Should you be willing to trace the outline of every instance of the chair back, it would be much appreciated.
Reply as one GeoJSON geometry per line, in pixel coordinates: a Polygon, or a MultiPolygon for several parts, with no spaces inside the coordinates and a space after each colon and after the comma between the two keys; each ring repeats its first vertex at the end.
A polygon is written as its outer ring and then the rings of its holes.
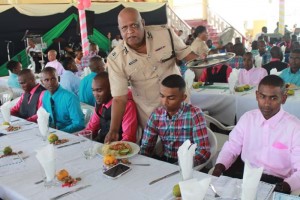
{"type": "Polygon", "coordinates": [[[210,160],[216,155],[218,148],[218,142],[214,132],[209,128],[207,128],[209,143],[210,141],[210,149],[211,155],[209,160],[210,160]]]}
{"type": "Polygon", "coordinates": [[[87,125],[94,111],[95,107],[92,106],[81,102],[80,104],[82,111],[84,115],[84,119],[85,125],[87,125]]]}
{"type": "Polygon", "coordinates": [[[194,167],[194,170],[200,170],[209,164],[213,158],[214,158],[217,153],[218,148],[218,144],[217,139],[213,131],[209,128],[207,128],[208,139],[210,143],[210,150],[211,154],[209,159],[204,163],[200,165],[194,167]]]}
{"type": "Polygon", "coordinates": [[[214,124],[215,125],[220,129],[227,131],[231,131],[234,127],[235,126],[225,126],[220,122],[216,119],[206,114],[204,114],[205,120],[206,118],[207,127],[210,127],[210,124],[214,124]]]}

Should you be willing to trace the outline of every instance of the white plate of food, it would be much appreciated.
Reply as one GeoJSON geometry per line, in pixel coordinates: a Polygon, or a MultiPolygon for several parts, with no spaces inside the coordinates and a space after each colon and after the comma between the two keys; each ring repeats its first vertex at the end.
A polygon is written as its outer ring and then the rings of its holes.
{"type": "Polygon", "coordinates": [[[98,154],[102,156],[109,155],[113,155],[118,159],[128,158],[133,156],[139,153],[140,149],[140,147],[136,144],[131,142],[123,141],[116,141],[118,142],[113,142],[109,144],[105,144],[101,146],[98,150],[98,154]]]}

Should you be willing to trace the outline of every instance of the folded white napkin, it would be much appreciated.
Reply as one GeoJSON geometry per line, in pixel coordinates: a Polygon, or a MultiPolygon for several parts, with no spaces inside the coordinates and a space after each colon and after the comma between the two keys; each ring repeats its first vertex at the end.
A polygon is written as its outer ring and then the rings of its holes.
{"type": "Polygon", "coordinates": [[[188,69],[187,69],[184,75],[185,83],[186,81],[187,88],[191,88],[193,84],[195,76],[195,74],[192,70],[188,69]]]}
{"type": "Polygon", "coordinates": [[[47,182],[48,182],[54,179],[55,175],[55,157],[54,148],[53,144],[48,144],[48,145],[38,150],[37,151],[36,157],[38,161],[39,161],[45,172],[47,182]]]}
{"type": "Polygon", "coordinates": [[[281,70],[279,73],[276,68],[274,68],[270,70],[270,75],[275,75],[279,76],[281,74],[281,70]]]}
{"type": "Polygon", "coordinates": [[[193,163],[195,152],[195,150],[197,146],[197,144],[191,144],[190,140],[186,140],[179,148],[177,152],[180,169],[181,171],[182,179],[185,180],[191,179],[193,176],[193,163]]]}
{"type": "Polygon", "coordinates": [[[239,72],[240,72],[239,69],[233,69],[228,78],[228,84],[230,92],[234,92],[234,89],[237,84],[238,84],[238,80],[239,72]]]}
{"type": "Polygon", "coordinates": [[[10,122],[11,115],[10,110],[12,106],[11,101],[8,101],[6,102],[2,105],[0,109],[1,109],[1,112],[5,122],[10,122]]]}
{"type": "Polygon", "coordinates": [[[182,199],[187,200],[200,200],[204,199],[205,195],[211,181],[211,178],[205,178],[199,181],[195,180],[197,179],[192,179],[180,182],[179,183],[180,190],[182,199]]]}
{"type": "Polygon", "coordinates": [[[263,167],[256,168],[251,166],[248,161],[245,161],[244,172],[243,176],[242,189],[242,200],[255,200],[256,198],[257,187],[258,187],[262,175],[263,169],[263,167]]]}
{"type": "Polygon", "coordinates": [[[254,59],[255,60],[255,64],[256,68],[260,68],[262,65],[262,57],[260,55],[256,55],[254,59]]]}
{"type": "Polygon", "coordinates": [[[287,46],[283,45],[281,47],[281,51],[282,51],[284,55],[286,48],[286,47],[287,46]]]}
{"type": "Polygon", "coordinates": [[[38,117],[37,121],[41,135],[45,137],[47,136],[49,128],[49,118],[50,114],[42,107],[40,107],[37,112],[37,117],[38,117]]]}

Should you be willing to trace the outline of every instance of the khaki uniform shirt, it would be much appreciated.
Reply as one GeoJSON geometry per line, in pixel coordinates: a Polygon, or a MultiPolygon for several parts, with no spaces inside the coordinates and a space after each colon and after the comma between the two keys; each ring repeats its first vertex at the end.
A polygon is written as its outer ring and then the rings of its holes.
{"type": "MultiPolygon", "coordinates": [[[[130,82],[132,88],[133,98],[136,103],[140,123],[144,129],[150,115],[154,109],[160,105],[160,95],[159,90],[161,81],[170,74],[180,74],[179,70],[175,63],[175,57],[165,61],[163,60],[170,58],[172,55],[171,39],[168,31],[165,26],[145,26],[145,35],[147,50],[147,54],[140,54],[133,50],[124,42],[113,50],[108,57],[108,68],[112,97],[126,95],[128,91],[128,82],[130,82]]],[[[187,56],[191,52],[190,47],[187,47],[181,39],[171,30],[176,57],[181,60],[187,56]]]]}
{"type": "Polygon", "coordinates": [[[193,42],[191,45],[191,48],[194,53],[200,56],[205,53],[206,54],[208,54],[209,50],[209,49],[205,41],[202,40],[197,37],[193,42]]]}

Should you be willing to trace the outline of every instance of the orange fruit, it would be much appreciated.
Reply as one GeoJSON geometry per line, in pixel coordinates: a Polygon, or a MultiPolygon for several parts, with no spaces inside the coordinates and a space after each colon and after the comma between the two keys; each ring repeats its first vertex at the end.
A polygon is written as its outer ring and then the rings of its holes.
{"type": "Polygon", "coordinates": [[[110,155],[106,155],[105,157],[104,155],[103,161],[105,165],[107,165],[116,164],[114,163],[118,160],[114,157],[116,156],[110,155]]]}
{"type": "Polygon", "coordinates": [[[69,174],[67,170],[63,169],[61,170],[56,174],[58,175],[56,175],[58,180],[61,181],[65,178],[69,176],[69,174]]]}

